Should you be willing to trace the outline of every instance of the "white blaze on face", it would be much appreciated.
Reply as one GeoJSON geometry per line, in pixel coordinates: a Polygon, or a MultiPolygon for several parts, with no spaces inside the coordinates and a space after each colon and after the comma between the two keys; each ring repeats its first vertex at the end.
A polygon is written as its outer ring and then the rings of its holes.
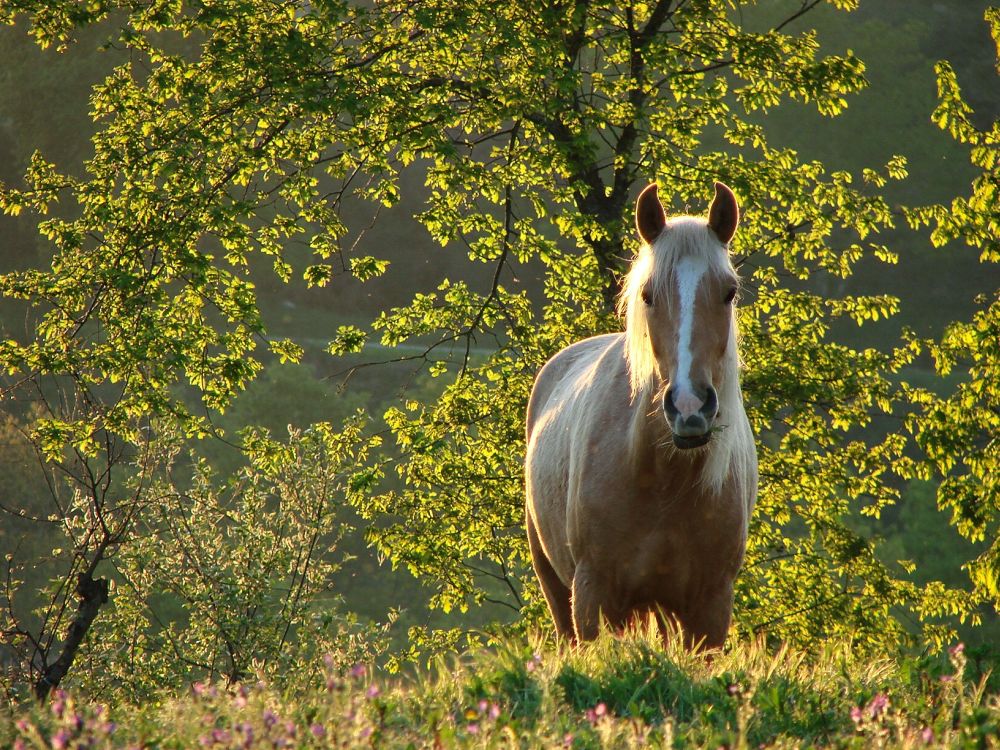
{"type": "Polygon", "coordinates": [[[673,385],[673,403],[684,418],[697,412],[704,403],[695,393],[691,378],[693,328],[696,296],[699,285],[708,268],[707,260],[703,258],[687,256],[678,261],[675,271],[678,289],[678,311],[679,317],[677,351],[677,369],[673,385]]]}

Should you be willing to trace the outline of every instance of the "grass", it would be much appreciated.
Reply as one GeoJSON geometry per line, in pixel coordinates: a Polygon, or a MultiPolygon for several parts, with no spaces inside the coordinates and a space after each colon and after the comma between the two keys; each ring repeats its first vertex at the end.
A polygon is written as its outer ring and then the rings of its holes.
{"type": "Polygon", "coordinates": [[[295,748],[448,748],[833,747],[837,748],[1000,747],[1000,697],[987,689],[987,678],[969,679],[965,655],[960,646],[935,661],[858,658],[849,647],[829,645],[814,653],[788,648],[770,649],[761,643],[743,644],[710,659],[685,653],[679,646],[663,646],[648,632],[619,639],[607,636],[580,649],[558,649],[539,640],[512,640],[487,649],[450,657],[406,677],[382,675],[361,664],[344,673],[317,664],[312,684],[281,689],[262,683],[226,687],[195,684],[188,692],[140,706],[103,706],[59,692],[46,707],[33,706],[9,717],[0,728],[0,746],[16,748],[295,748]]]}

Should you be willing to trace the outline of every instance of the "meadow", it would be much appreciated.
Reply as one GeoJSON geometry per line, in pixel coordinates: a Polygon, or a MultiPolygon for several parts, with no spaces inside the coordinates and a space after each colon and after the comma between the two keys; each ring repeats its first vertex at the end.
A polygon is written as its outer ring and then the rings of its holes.
{"type": "Polygon", "coordinates": [[[803,747],[858,748],[992,748],[1000,746],[1000,697],[997,677],[959,643],[940,656],[897,658],[857,654],[848,643],[828,644],[815,653],[759,642],[738,644],[710,658],[688,653],[675,644],[662,645],[650,631],[617,638],[608,634],[581,648],[557,648],[540,637],[508,640],[493,646],[439,659],[406,675],[388,675],[363,663],[341,671],[328,659],[316,665],[307,683],[277,687],[262,681],[231,685],[196,683],[187,690],[136,706],[118,705],[112,708],[59,691],[48,704],[4,721],[0,744],[15,748],[246,748],[559,748],[794,748],[803,747]]]}

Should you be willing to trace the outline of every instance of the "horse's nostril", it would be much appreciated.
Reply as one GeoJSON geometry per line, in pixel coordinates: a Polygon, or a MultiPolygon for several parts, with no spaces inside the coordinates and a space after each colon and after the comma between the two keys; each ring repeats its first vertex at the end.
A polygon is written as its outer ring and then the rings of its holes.
{"type": "Polygon", "coordinates": [[[674,390],[672,385],[665,390],[663,398],[663,409],[667,417],[672,420],[679,416],[679,411],[673,401],[674,390]]]}
{"type": "Polygon", "coordinates": [[[717,414],[719,406],[718,401],[717,392],[710,384],[707,389],[706,399],[699,411],[709,421],[713,419],[717,414]]]}

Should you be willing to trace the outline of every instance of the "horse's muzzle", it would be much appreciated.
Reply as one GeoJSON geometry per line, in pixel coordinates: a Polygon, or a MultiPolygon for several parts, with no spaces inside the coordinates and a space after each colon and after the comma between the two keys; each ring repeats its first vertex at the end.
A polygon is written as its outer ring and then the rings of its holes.
{"type": "Polygon", "coordinates": [[[718,413],[718,399],[716,391],[712,386],[708,386],[704,402],[697,412],[684,416],[679,411],[673,401],[673,387],[668,387],[664,393],[662,406],[666,419],[672,430],[672,438],[675,446],[683,450],[701,447],[705,445],[710,441],[712,432],[711,428],[718,413]]]}
{"type": "Polygon", "coordinates": [[[701,447],[707,444],[711,438],[711,431],[697,436],[681,436],[674,432],[672,440],[676,448],[684,450],[701,447]]]}

